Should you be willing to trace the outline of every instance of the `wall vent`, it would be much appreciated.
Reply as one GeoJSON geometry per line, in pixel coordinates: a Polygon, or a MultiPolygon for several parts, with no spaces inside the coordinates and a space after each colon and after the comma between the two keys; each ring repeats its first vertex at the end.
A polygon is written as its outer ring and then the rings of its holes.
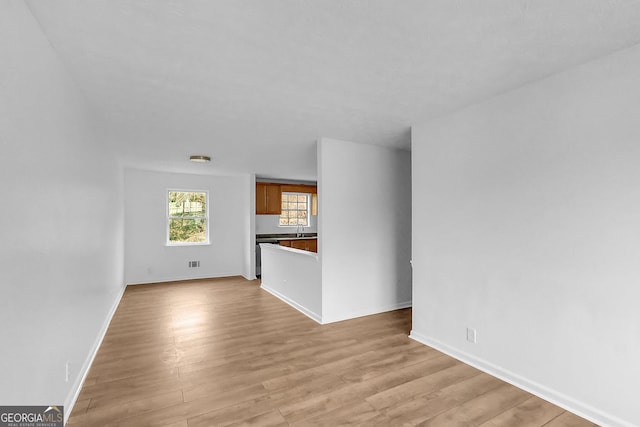
{"type": "Polygon", "coordinates": [[[200,261],[188,261],[188,267],[191,268],[195,268],[200,267],[200,261]]]}

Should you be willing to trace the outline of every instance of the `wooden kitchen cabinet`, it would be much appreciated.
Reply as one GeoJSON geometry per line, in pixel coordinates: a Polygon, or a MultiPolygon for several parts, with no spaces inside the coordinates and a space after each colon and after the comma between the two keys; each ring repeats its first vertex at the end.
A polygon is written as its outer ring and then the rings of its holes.
{"type": "Polygon", "coordinates": [[[281,240],[280,243],[281,246],[292,247],[292,248],[304,250],[312,252],[317,252],[317,239],[300,239],[296,240],[281,240]]]}
{"type": "Polygon", "coordinates": [[[256,184],[256,214],[277,215],[281,214],[281,184],[258,182],[256,184]]]}
{"type": "Polygon", "coordinates": [[[296,184],[282,184],[281,189],[282,192],[305,193],[310,195],[311,201],[311,215],[317,216],[318,208],[318,200],[317,187],[316,185],[296,184]]]}
{"type": "Polygon", "coordinates": [[[308,245],[307,240],[295,240],[291,241],[291,247],[294,248],[304,250],[308,250],[308,245]]]}
{"type": "Polygon", "coordinates": [[[312,252],[318,252],[317,245],[317,239],[310,239],[309,241],[308,239],[309,244],[309,248],[308,250],[312,252]]]}
{"type": "Polygon", "coordinates": [[[316,216],[318,215],[318,197],[317,193],[313,193],[312,195],[311,210],[311,215],[316,216]]]}
{"type": "Polygon", "coordinates": [[[282,192],[303,193],[309,194],[311,199],[311,215],[317,215],[317,207],[318,203],[317,190],[317,186],[313,185],[291,184],[284,184],[261,182],[256,182],[256,214],[277,215],[281,215],[282,192]]]}
{"type": "Polygon", "coordinates": [[[299,184],[282,184],[281,186],[283,192],[304,193],[312,194],[313,193],[317,193],[317,185],[299,184]]]}

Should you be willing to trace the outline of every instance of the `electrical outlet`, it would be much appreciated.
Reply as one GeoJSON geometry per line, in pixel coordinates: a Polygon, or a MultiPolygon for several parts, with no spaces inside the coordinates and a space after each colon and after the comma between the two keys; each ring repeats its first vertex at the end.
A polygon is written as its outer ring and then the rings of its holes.
{"type": "Polygon", "coordinates": [[[65,382],[69,382],[69,361],[66,361],[65,368],[65,382]]]}
{"type": "Polygon", "coordinates": [[[188,267],[191,268],[195,268],[200,267],[200,261],[188,261],[188,267]]]}
{"type": "Polygon", "coordinates": [[[467,328],[466,336],[467,340],[468,341],[475,344],[476,342],[477,344],[477,338],[476,329],[471,328],[467,328]]]}

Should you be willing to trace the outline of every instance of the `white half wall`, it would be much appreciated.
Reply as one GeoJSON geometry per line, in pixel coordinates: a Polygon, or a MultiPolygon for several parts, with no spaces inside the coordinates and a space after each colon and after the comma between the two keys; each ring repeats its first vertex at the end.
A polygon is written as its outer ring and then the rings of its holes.
{"type": "Polygon", "coordinates": [[[251,256],[250,211],[251,184],[249,176],[220,176],[187,174],[125,169],[125,276],[127,284],[134,284],[203,278],[252,274],[247,258],[251,256]],[[201,190],[209,191],[209,209],[210,245],[166,246],[166,202],[168,189],[201,190]],[[192,260],[200,262],[200,268],[189,268],[187,263],[192,260]]]}
{"type": "Polygon", "coordinates": [[[640,149],[640,47],[635,47],[530,85],[440,119],[413,127],[413,336],[489,370],[603,425],[640,425],[638,386],[640,382],[640,149]],[[466,327],[477,329],[477,345],[466,341],[466,327]]]}
{"type": "Polygon", "coordinates": [[[318,218],[319,250],[322,267],[322,321],[327,323],[411,306],[411,152],[324,138],[318,142],[318,170],[319,213],[318,218]]]}
{"type": "Polygon", "coordinates": [[[84,98],[59,60],[23,1],[1,1],[0,6],[0,170],[2,208],[0,212],[0,339],[1,405],[64,405],[68,414],[84,373],[96,349],[107,321],[123,289],[123,216],[122,174],[113,156],[94,135],[84,98]]]}
{"type": "Polygon", "coordinates": [[[275,244],[268,244],[260,243],[262,264],[261,287],[292,306],[317,322],[322,324],[322,290],[321,269],[317,254],[301,250],[279,246],[275,244]]]}

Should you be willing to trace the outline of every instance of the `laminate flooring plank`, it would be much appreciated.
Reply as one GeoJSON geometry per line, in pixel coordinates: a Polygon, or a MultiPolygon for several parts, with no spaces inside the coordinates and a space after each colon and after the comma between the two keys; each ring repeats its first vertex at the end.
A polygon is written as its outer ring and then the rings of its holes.
{"type": "Polygon", "coordinates": [[[164,407],[182,403],[182,392],[179,390],[151,396],[143,394],[112,405],[103,405],[81,414],[74,418],[74,423],[68,425],[85,425],[102,426],[111,422],[115,419],[130,418],[130,417],[164,408],[164,407]]]}
{"type": "Polygon", "coordinates": [[[416,379],[385,390],[368,397],[366,400],[376,408],[380,410],[388,410],[395,406],[402,405],[411,400],[430,394],[459,382],[480,375],[480,371],[468,365],[460,363],[451,366],[447,366],[443,369],[432,373],[425,373],[425,375],[416,379]]]}
{"type": "Polygon", "coordinates": [[[318,324],[260,288],[260,282],[231,277],[133,286],[127,288],[85,380],[68,422],[68,426],[169,427],[222,426],[351,425],[378,426],[419,425],[511,425],[559,427],[587,427],[593,424],[407,337],[411,329],[411,309],[398,310],[325,325],[318,324]]]}
{"type": "Polygon", "coordinates": [[[205,413],[188,419],[188,423],[189,427],[229,426],[235,423],[247,422],[252,419],[263,416],[273,411],[273,409],[269,401],[268,396],[264,398],[250,400],[205,413]]]}
{"type": "Polygon", "coordinates": [[[404,425],[411,426],[419,424],[449,410],[454,410],[466,402],[474,398],[506,384],[498,379],[485,374],[479,374],[432,392],[428,394],[413,398],[408,398],[406,402],[394,405],[382,412],[392,421],[392,425],[404,425]]]}
{"type": "MultiPolygon", "coordinates": [[[[318,362],[316,366],[306,369],[302,369],[298,370],[293,373],[269,380],[264,382],[265,387],[270,390],[276,390],[281,388],[288,387],[298,382],[305,381],[319,375],[342,373],[343,378],[349,374],[352,370],[357,370],[363,360],[368,360],[362,355],[356,353],[333,362],[321,364],[318,362]]],[[[454,359],[444,357],[441,353],[440,356],[425,358],[416,362],[418,364],[425,369],[439,368],[441,366],[450,366],[457,363],[454,359]],[[435,362],[431,359],[437,359],[435,362]]],[[[375,357],[376,352],[367,352],[368,357],[375,357]]]]}
{"type": "Polygon", "coordinates": [[[597,425],[574,414],[569,412],[565,411],[557,417],[545,424],[544,423],[544,427],[598,427],[597,425]]]}
{"type": "Polygon", "coordinates": [[[247,427],[251,426],[266,427],[288,427],[289,425],[284,419],[281,414],[277,410],[273,410],[253,417],[229,424],[229,426],[234,427],[247,427]]]}
{"type": "Polygon", "coordinates": [[[141,376],[147,376],[159,378],[167,377],[171,377],[178,374],[179,370],[177,367],[170,367],[163,364],[151,365],[143,366],[145,367],[119,366],[116,370],[98,367],[94,370],[92,366],[91,374],[85,381],[83,388],[91,385],[104,384],[120,380],[124,380],[141,376]]]}
{"type": "Polygon", "coordinates": [[[105,397],[110,401],[114,396],[125,397],[132,395],[145,394],[146,391],[151,390],[162,392],[171,389],[181,389],[178,374],[176,370],[167,370],[150,373],[134,373],[126,377],[116,379],[106,382],[83,386],[82,392],[85,397],[95,401],[88,407],[95,407],[96,403],[95,400],[105,397]]]}
{"type": "Polygon", "coordinates": [[[545,424],[562,414],[564,410],[552,404],[537,397],[533,396],[518,405],[508,410],[488,421],[480,425],[480,427],[496,427],[507,426],[530,427],[537,427],[545,424]]]}
{"type": "Polygon", "coordinates": [[[308,418],[298,422],[288,424],[294,427],[310,426],[314,425],[325,426],[329,425],[333,426],[352,425],[367,425],[382,421],[389,421],[377,410],[365,401],[347,406],[343,406],[328,412],[320,414],[316,417],[308,418]]]}
{"type": "Polygon", "coordinates": [[[295,422],[308,418],[315,417],[319,414],[330,411],[343,406],[351,405],[379,392],[419,377],[432,370],[439,370],[459,362],[445,356],[441,356],[397,370],[393,370],[382,375],[377,376],[365,382],[347,384],[343,387],[328,393],[319,393],[311,398],[304,401],[280,407],[280,411],[288,422],[295,422]]]}
{"type": "Polygon", "coordinates": [[[298,403],[303,403],[313,399],[319,395],[328,394],[341,389],[348,385],[337,376],[328,374],[315,378],[311,381],[299,383],[288,388],[269,392],[270,401],[273,408],[281,410],[284,405],[294,405],[298,403]]]}
{"type": "Polygon", "coordinates": [[[185,386],[182,388],[185,403],[186,402],[197,400],[210,396],[225,396],[226,399],[231,395],[241,399],[247,399],[260,397],[266,395],[267,393],[266,389],[260,383],[254,384],[246,384],[234,387],[229,387],[224,383],[221,384],[216,381],[210,381],[212,382],[199,384],[195,386],[185,386]]]}
{"type": "Polygon", "coordinates": [[[509,384],[501,384],[500,386],[479,396],[423,422],[417,425],[428,427],[464,427],[472,425],[477,426],[503,412],[527,400],[532,395],[509,384]]]}

